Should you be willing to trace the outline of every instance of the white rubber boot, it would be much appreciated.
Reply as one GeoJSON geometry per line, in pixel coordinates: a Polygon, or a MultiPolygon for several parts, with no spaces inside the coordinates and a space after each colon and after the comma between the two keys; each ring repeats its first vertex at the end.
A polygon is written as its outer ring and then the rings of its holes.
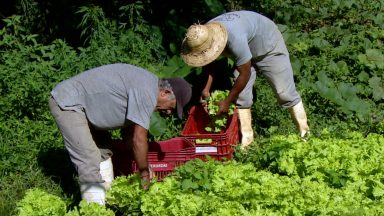
{"type": "Polygon", "coordinates": [[[108,159],[100,163],[100,173],[102,177],[102,180],[106,181],[104,183],[104,185],[106,190],[109,190],[111,186],[112,182],[114,178],[114,176],[112,160],[113,159],[109,158],[108,159]]]}
{"type": "Polygon", "coordinates": [[[81,195],[82,199],[83,199],[90,203],[97,203],[101,205],[104,205],[105,203],[105,191],[104,184],[102,183],[81,183],[80,186],[81,195]]]}
{"type": "Polygon", "coordinates": [[[300,137],[304,139],[306,135],[309,135],[309,127],[307,121],[307,117],[302,101],[299,102],[299,103],[289,109],[289,111],[294,122],[296,126],[300,133],[300,137]]]}
{"type": "Polygon", "coordinates": [[[252,127],[252,120],[251,109],[249,108],[247,109],[237,109],[238,111],[239,123],[241,135],[241,148],[243,149],[245,148],[252,143],[254,139],[254,135],[252,127]]]}

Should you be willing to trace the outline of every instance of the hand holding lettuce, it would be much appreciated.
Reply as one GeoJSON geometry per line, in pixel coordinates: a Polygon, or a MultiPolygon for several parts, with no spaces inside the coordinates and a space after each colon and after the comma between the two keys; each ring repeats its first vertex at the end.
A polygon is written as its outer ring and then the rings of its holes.
{"type": "Polygon", "coordinates": [[[210,122],[205,129],[208,132],[212,132],[217,133],[221,132],[221,130],[225,128],[227,123],[228,117],[233,114],[235,109],[235,105],[234,104],[230,104],[228,114],[222,115],[217,115],[218,111],[219,111],[219,107],[218,103],[223,100],[228,96],[229,92],[229,90],[221,91],[223,90],[214,90],[207,99],[207,110],[211,120],[210,122]]]}

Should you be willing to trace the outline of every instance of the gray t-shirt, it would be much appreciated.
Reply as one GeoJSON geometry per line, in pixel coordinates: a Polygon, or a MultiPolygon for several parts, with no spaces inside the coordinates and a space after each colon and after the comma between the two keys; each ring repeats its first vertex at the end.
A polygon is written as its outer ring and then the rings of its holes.
{"type": "Polygon", "coordinates": [[[235,11],[226,13],[212,19],[208,22],[219,22],[224,25],[228,33],[228,38],[226,50],[223,52],[235,60],[237,66],[244,64],[248,61],[265,55],[274,49],[278,41],[282,39],[282,35],[272,20],[258,13],[250,11],[235,11]]]}
{"type": "Polygon", "coordinates": [[[72,110],[84,113],[91,124],[98,129],[113,129],[122,127],[127,125],[130,121],[148,129],[150,122],[150,118],[156,106],[159,92],[158,83],[158,78],[150,72],[144,69],[128,64],[117,63],[98,67],[79,74],[58,84],[51,92],[52,96],[63,110],[72,110]]]}

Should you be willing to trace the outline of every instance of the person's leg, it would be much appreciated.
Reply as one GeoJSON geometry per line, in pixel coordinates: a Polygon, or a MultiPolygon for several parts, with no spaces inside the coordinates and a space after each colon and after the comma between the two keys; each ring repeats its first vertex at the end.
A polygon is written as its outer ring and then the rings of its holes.
{"type": "Polygon", "coordinates": [[[101,157],[100,168],[100,172],[102,179],[104,182],[105,189],[108,190],[110,189],[112,182],[114,178],[113,166],[111,156],[112,158],[111,143],[111,135],[109,131],[101,130],[97,130],[93,128],[91,128],[91,132],[94,140],[96,144],[100,151],[101,157]]]}
{"type": "Polygon", "coordinates": [[[286,48],[283,40],[281,40],[273,51],[261,60],[256,63],[258,70],[266,77],[274,92],[279,104],[284,108],[288,108],[289,111],[302,137],[310,130],[307,123],[307,119],[303,104],[300,96],[296,89],[294,81],[293,72],[288,52],[286,48]]]}
{"type": "MultiPolygon", "coordinates": [[[[256,71],[254,67],[251,67],[251,75],[249,80],[247,84],[243,90],[241,92],[238,97],[236,101],[236,104],[237,108],[243,109],[247,109],[251,107],[253,103],[253,88],[256,78],[256,71]]],[[[234,73],[234,75],[235,81],[239,75],[239,73],[236,69],[233,73],[234,73]]]]}
{"type": "Polygon", "coordinates": [[[70,158],[78,173],[82,198],[90,202],[96,202],[104,205],[105,191],[102,178],[99,171],[100,171],[101,154],[94,141],[90,129],[89,124],[84,114],[73,111],[66,111],[61,109],[53,98],[50,98],[49,103],[49,107],[52,114],[64,139],[64,144],[69,154],[70,158]]]}
{"type": "MultiPolygon", "coordinates": [[[[246,86],[240,94],[236,101],[237,108],[238,112],[239,123],[239,127],[241,135],[241,147],[244,148],[246,147],[253,142],[254,138],[254,134],[252,126],[252,122],[251,107],[253,103],[253,88],[256,78],[256,72],[253,66],[251,69],[251,76],[246,86]]],[[[237,70],[236,71],[235,69],[234,74],[235,79],[237,78],[239,74],[237,70]]]]}
{"type": "Polygon", "coordinates": [[[296,89],[294,81],[293,72],[291,66],[290,61],[288,56],[282,53],[276,53],[278,54],[267,55],[263,60],[256,63],[258,69],[267,79],[276,97],[278,102],[282,107],[287,108],[291,107],[295,105],[301,101],[301,98],[296,89]]]}

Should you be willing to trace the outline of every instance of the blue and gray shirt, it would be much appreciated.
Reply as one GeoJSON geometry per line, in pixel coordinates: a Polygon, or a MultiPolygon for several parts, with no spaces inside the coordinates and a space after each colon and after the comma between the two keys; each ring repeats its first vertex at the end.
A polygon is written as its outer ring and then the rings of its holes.
{"type": "Polygon", "coordinates": [[[159,92],[158,83],[158,78],[152,73],[144,69],[128,64],[117,63],[103,66],[88,70],[60,83],[52,90],[51,94],[62,110],[72,110],[85,114],[89,122],[97,129],[113,129],[122,127],[127,125],[130,121],[148,129],[150,122],[150,118],[156,107],[159,92]]]}
{"type": "Polygon", "coordinates": [[[244,64],[252,59],[256,59],[259,57],[264,56],[274,49],[278,41],[282,40],[282,35],[272,20],[258,13],[250,11],[236,11],[225,13],[216,17],[208,22],[218,22],[224,25],[228,34],[228,39],[226,49],[223,55],[227,55],[235,61],[237,66],[244,64]]]}

